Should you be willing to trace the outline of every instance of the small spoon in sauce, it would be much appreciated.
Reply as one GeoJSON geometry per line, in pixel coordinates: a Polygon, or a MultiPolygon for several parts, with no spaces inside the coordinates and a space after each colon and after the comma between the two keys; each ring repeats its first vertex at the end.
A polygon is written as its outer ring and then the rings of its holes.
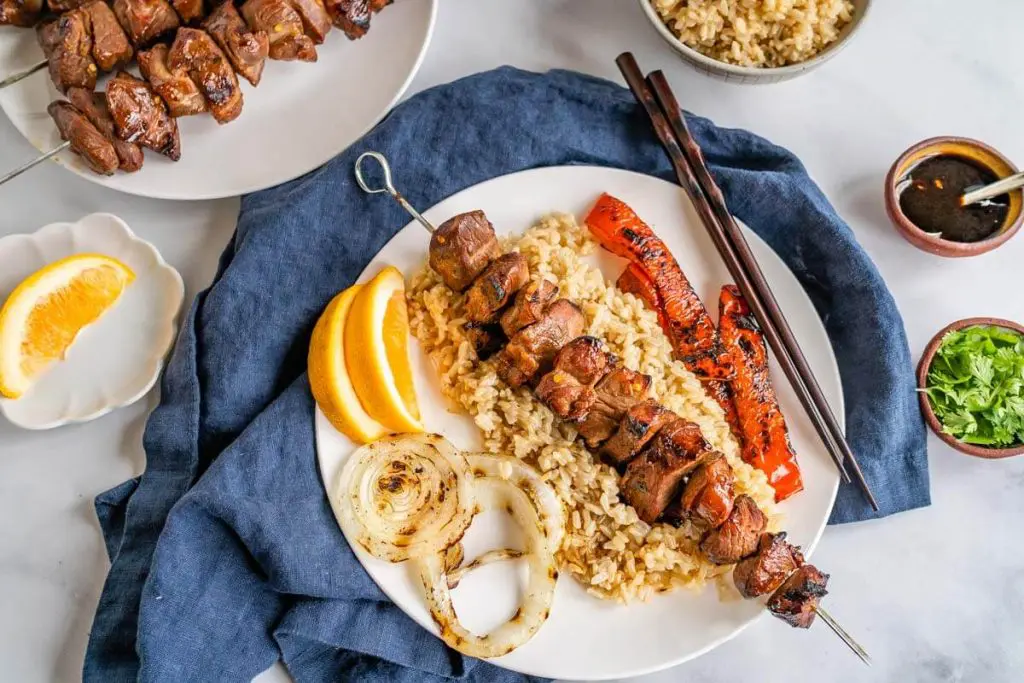
{"type": "Polygon", "coordinates": [[[961,198],[960,203],[964,207],[1005,194],[1013,190],[1024,187],[1024,172],[1019,172],[1005,178],[985,186],[977,186],[968,188],[961,198]]]}

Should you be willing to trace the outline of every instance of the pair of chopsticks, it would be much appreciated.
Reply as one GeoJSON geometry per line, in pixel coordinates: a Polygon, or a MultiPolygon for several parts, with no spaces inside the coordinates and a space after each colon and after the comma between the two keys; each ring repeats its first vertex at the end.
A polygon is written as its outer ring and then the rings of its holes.
{"type": "Polygon", "coordinates": [[[710,175],[699,147],[689,132],[679,105],[662,72],[656,71],[644,77],[632,53],[626,52],[619,56],[616,62],[633,94],[646,111],[656,133],[671,160],[678,180],[693,204],[740,291],[748,303],[768,342],[844,480],[849,483],[851,479],[847,467],[852,471],[857,484],[874,510],[878,511],[878,505],[801,349],[741,231],[727,207],[723,195],[710,175]]]}

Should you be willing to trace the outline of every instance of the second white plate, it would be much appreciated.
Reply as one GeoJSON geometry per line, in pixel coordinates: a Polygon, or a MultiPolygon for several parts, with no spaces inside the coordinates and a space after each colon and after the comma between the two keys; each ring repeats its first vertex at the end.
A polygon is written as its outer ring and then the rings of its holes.
{"type": "MultiPolygon", "coordinates": [[[[89,180],[130,194],[169,199],[209,199],[240,195],[282,183],[324,164],[372,128],[402,96],[418,69],[427,50],[436,15],[438,0],[401,0],[373,17],[370,30],[361,40],[349,41],[340,30],[333,30],[318,50],[318,63],[268,61],[258,89],[243,81],[244,109],[239,119],[220,127],[208,114],[179,119],[182,142],[182,159],[176,163],[147,149],[144,168],[136,173],[101,176],[89,171],[73,153],[63,152],[57,161],[89,180]]],[[[33,146],[42,152],[60,145],[60,138],[45,108],[59,96],[44,71],[0,92],[0,107],[33,146]]],[[[0,79],[43,59],[33,30],[0,26],[0,79]]]]}

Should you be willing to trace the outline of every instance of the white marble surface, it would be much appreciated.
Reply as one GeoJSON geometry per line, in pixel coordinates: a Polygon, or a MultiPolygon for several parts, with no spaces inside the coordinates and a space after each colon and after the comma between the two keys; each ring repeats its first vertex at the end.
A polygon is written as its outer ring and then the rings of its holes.
{"type": "MultiPolygon", "coordinates": [[[[881,187],[888,165],[907,145],[935,134],[960,134],[981,138],[1024,164],[1021,118],[1024,102],[1018,45],[1024,4],[1002,0],[977,0],[968,4],[953,0],[879,1],[855,43],[825,67],[793,82],[759,87],[724,84],[694,73],[662,45],[632,0],[445,0],[431,50],[413,88],[417,90],[505,63],[536,70],[562,66],[616,79],[613,59],[621,50],[632,49],[645,69],[664,68],[686,107],[727,126],[749,128],[796,152],[878,263],[903,311],[915,360],[932,334],[952,319],[985,314],[1024,320],[1019,270],[1024,253],[1022,237],[991,254],[966,261],[942,261],[919,252],[896,236],[883,212],[881,187]]],[[[957,455],[933,437],[929,439],[933,506],[882,521],[827,529],[814,560],[833,574],[829,607],[873,654],[875,666],[866,670],[822,625],[801,633],[764,618],[735,640],[692,663],[642,679],[648,683],[676,681],[1017,681],[1024,670],[1024,461],[984,462],[957,455]]],[[[25,683],[78,680],[88,630],[107,565],[91,503],[94,495],[142,471],[141,430],[155,397],[89,424],[33,434],[0,423],[0,680],[25,683]]],[[[0,234],[29,231],[50,222],[105,210],[122,216],[183,273],[190,295],[206,286],[233,227],[238,202],[170,203],[119,196],[75,177],[51,164],[0,189],[0,234]]],[[[0,169],[14,167],[34,153],[5,120],[0,120],[0,169]]],[[[285,679],[280,669],[260,676],[261,681],[285,679]]]]}

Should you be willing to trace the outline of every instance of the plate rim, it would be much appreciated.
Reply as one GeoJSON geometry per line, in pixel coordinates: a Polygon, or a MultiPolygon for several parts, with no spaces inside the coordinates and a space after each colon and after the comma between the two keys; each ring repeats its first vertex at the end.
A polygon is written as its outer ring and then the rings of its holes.
{"type": "MultiPolygon", "coordinates": [[[[219,191],[197,194],[193,193],[185,194],[161,191],[163,186],[155,184],[152,190],[116,187],[103,182],[105,177],[89,171],[79,164],[65,161],[72,152],[68,151],[61,152],[55,160],[59,159],[57,165],[76,176],[101,187],[131,196],[173,201],[206,201],[238,197],[287,183],[318,169],[354,145],[376,127],[394,108],[402,99],[420,70],[429,50],[435,30],[440,0],[421,0],[430,4],[428,20],[420,49],[408,73],[390,101],[369,124],[344,147],[329,152],[301,171],[278,179],[268,184],[257,183],[229,192],[219,191]]],[[[0,108],[21,137],[37,152],[43,153],[17,124],[4,105],[5,100],[0,97],[0,108]]]]}
{"type": "MultiPolygon", "coordinates": [[[[600,681],[647,675],[676,667],[701,656],[732,640],[765,616],[764,609],[738,627],[701,648],[660,664],[600,675],[589,674],[585,677],[560,674],[558,679],[578,681],[600,681]]],[[[667,185],[682,193],[683,188],[660,177],[627,169],[589,164],[564,164],[530,168],[496,176],[457,191],[439,200],[420,212],[426,214],[438,206],[460,195],[478,190],[483,187],[516,176],[525,176],[550,172],[556,168],[559,172],[571,172],[582,169],[632,176],[641,176],[667,185]]],[[[314,444],[319,477],[333,515],[337,521],[333,500],[324,470],[325,466],[321,451],[321,430],[334,429],[318,406],[314,405],[314,444]]],[[[811,558],[822,537],[838,494],[840,476],[837,470],[830,468],[831,484],[828,511],[818,524],[811,540],[803,544],[805,558],[811,558]]],[[[827,330],[805,290],[793,271],[769,244],[737,217],[746,238],[759,242],[796,282],[815,314],[814,319],[827,338],[827,330]]],[[[842,378],[834,348],[829,339],[828,356],[838,390],[838,406],[831,406],[845,435],[846,429],[845,400],[842,378]]],[[[362,557],[365,551],[352,545],[345,536],[346,541],[361,567],[393,604],[423,629],[422,624],[396,601],[386,587],[380,584],[364,564],[362,557]]],[[[354,282],[360,282],[377,263],[378,256],[383,252],[408,228],[421,229],[415,219],[405,224],[371,257],[354,282]]],[[[484,661],[508,670],[527,675],[547,677],[551,675],[534,669],[510,668],[498,658],[484,661]]],[[[439,637],[435,630],[425,629],[435,637],[439,637]]]]}

